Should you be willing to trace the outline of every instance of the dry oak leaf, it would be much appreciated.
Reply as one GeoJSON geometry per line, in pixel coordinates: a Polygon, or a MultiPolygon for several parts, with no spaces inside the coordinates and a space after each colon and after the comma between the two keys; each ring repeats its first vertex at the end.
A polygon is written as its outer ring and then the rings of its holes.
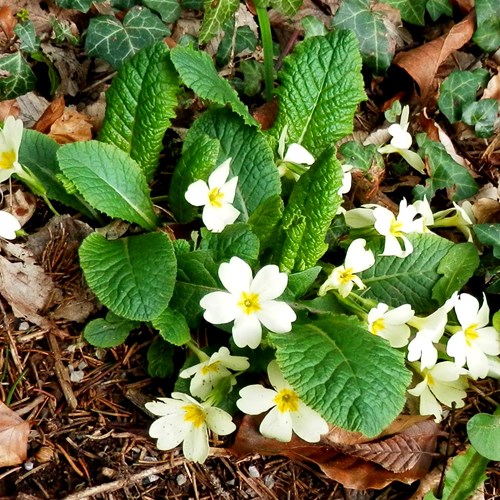
{"type": "Polygon", "coordinates": [[[0,467],[10,466],[22,463],[27,459],[27,452],[28,436],[30,428],[29,424],[21,418],[4,403],[0,402],[0,467]]]}
{"type": "Polygon", "coordinates": [[[421,99],[425,103],[437,88],[437,83],[435,80],[435,76],[441,64],[455,51],[459,49],[471,39],[475,29],[474,12],[470,12],[463,20],[452,27],[449,32],[427,43],[405,52],[398,53],[394,59],[394,63],[402,68],[413,78],[420,88],[421,99]]]}
{"type": "Polygon", "coordinates": [[[92,124],[87,116],[71,108],[66,108],[62,116],[53,123],[48,134],[53,139],[60,144],[63,144],[82,141],[87,141],[92,139],[92,124]]]}
{"type": "Polygon", "coordinates": [[[37,131],[44,134],[48,133],[51,127],[55,121],[62,117],[65,109],[65,101],[63,95],[54,99],[45,110],[34,125],[33,128],[37,131]]]}

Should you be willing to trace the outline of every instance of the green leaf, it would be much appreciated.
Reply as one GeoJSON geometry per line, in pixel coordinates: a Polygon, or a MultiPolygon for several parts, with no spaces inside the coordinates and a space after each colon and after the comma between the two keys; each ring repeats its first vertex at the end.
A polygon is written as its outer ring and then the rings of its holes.
{"type": "Polygon", "coordinates": [[[495,52],[500,46],[500,4],[495,0],[475,0],[475,10],[477,22],[477,28],[474,34],[473,39],[485,52],[495,52]]]}
{"type": "Polygon", "coordinates": [[[447,254],[443,257],[437,268],[437,272],[443,275],[435,284],[432,289],[432,296],[439,304],[443,304],[455,291],[459,291],[473,275],[479,264],[479,256],[476,247],[471,243],[458,243],[451,247],[447,254]]]}
{"type": "Polygon", "coordinates": [[[157,219],[150,196],[146,180],[139,166],[124,152],[115,146],[95,141],[87,141],[67,144],[59,148],[57,155],[60,167],[64,175],[73,183],[84,198],[90,205],[112,217],[120,218],[129,222],[137,224],[146,229],[152,230],[156,228],[157,219]]]}
{"type": "Polygon", "coordinates": [[[172,243],[164,233],[151,233],[133,236],[110,241],[96,232],[86,238],[79,249],[80,263],[88,284],[102,303],[117,315],[133,320],[148,321],[154,319],[167,307],[173,292],[176,274],[176,261],[172,243]]]}
{"type": "Polygon", "coordinates": [[[240,64],[240,71],[243,76],[243,90],[244,94],[251,97],[259,93],[261,89],[262,85],[262,81],[264,77],[264,68],[263,64],[255,60],[243,60],[240,64]]]}
{"type": "Polygon", "coordinates": [[[422,157],[427,156],[430,173],[430,177],[426,181],[425,186],[416,186],[413,191],[416,197],[422,200],[425,195],[429,201],[433,198],[437,190],[442,189],[447,189],[450,200],[457,201],[473,196],[477,191],[477,185],[473,178],[466,168],[454,161],[445,149],[443,145],[428,138],[427,135],[422,133],[417,135],[417,142],[420,147],[418,154],[422,157]]]}
{"type": "Polygon", "coordinates": [[[19,51],[15,52],[17,53],[0,56],[0,100],[6,100],[18,97],[32,90],[35,86],[36,82],[36,78],[29,65],[19,51]]]}
{"type": "Polygon", "coordinates": [[[84,337],[87,342],[93,346],[103,348],[111,348],[123,344],[132,330],[138,327],[141,323],[117,316],[113,312],[108,312],[105,319],[100,318],[90,321],[84,329],[84,337]]]}
{"type": "Polygon", "coordinates": [[[438,102],[438,107],[452,124],[462,119],[463,111],[467,105],[476,101],[476,95],[478,88],[486,86],[489,76],[488,71],[484,69],[477,69],[473,71],[453,71],[441,84],[438,102]]]}
{"type": "Polygon", "coordinates": [[[211,58],[208,54],[190,47],[176,46],[171,52],[171,58],[183,82],[202,98],[223,105],[229,104],[234,111],[241,116],[247,125],[256,125],[255,119],[253,119],[245,105],[241,102],[237,94],[227,81],[218,75],[211,58]]]}
{"type": "Polygon", "coordinates": [[[123,24],[115,16],[98,16],[91,18],[85,43],[85,48],[89,56],[95,56],[105,60],[118,70],[124,62],[135,54],[141,49],[148,46],[170,34],[170,31],[158,17],[148,9],[144,7],[135,6],[129,10],[123,20],[123,24]]]}
{"type": "Polygon", "coordinates": [[[204,6],[205,14],[200,28],[199,39],[199,43],[203,44],[207,42],[222,31],[222,26],[237,10],[240,4],[239,0],[204,0],[204,6]]]}
{"type": "Polygon", "coordinates": [[[377,150],[377,146],[373,144],[365,146],[356,141],[348,141],[340,146],[340,152],[345,159],[347,164],[351,165],[356,168],[367,172],[373,165],[380,165],[382,168],[384,164],[382,156],[377,150]]]}
{"type": "Polygon", "coordinates": [[[500,223],[493,224],[477,224],[473,226],[474,232],[478,239],[482,244],[487,245],[493,246],[493,255],[498,259],[500,259],[500,223]]]}
{"type": "Polygon", "coordinates": [[[60,7],[64,9],[74,9],[84,13],[87,13],[90,9],[92,3],[103,3],[104,0],[56,0],[56,4],[60,7]]]}
{"type": "Polygon", "coordinates": [[[467,124],[474,127],[477,137],[483,138],[490,137],[494,132],[495,121],[498,115],[498,110],[499,108],[497,99],[487,98],[472,103],[465,107],[463,111],[462,120],[467,124]]]}
{"type": "Polygon", "coordinates": [[[270,5],[272,8],[277,10],[284,15],[292,17],[295,15],[302,4],[302,0],[270,0],[270,5]]]}
{"type": "Polygon", "coordinates": [[[230,168],[231,172],[230,177],[238,175],[238,181],[234,205],[241,213],[238,221],[247,222],[251,214],[266,200],[270,197],[281,193],[281,185],[278,170],[275,164],[272,151],[265,137],[257,128],[246,125],[240,117],[226,109],[206,111],[202,116],[193,123],[186,137],[184,148],[189,148],[205,134],[220,141],[220,150],[217,165],[219,165],[228,158],[232,158],[230,168]]]}
{"type": "Polygon", "coordinates": [[[316,266],[297,273],[290,274],[288,278],[288,285],[282,298],[286,301],[290,301],[297,300],[305,294],[314,283],[322,268],[320,266],[316,266]]]}
{"type": "Polygon", "coordinates": [[[258,40],[255,34],[249,26],[241,26],[237,28],[235,37],[234,34],[234,25],[233,28],[229,30],[225,30],[225,35],[218,47],[216,58],[218,64],[224,66],[229,62],[231,55],[237,56],[244,51],[248,51],[253,52],[257,46],[258,40]],[[234,48],[233,45],[233,35],[234,37],[234,48]]]}
{"type": "Polygon", "coordinates": [[[384,73],[390,65],[394,56],[395,50],[395,40],[393,40],[384,23],[384,17],[381,12],[372,10],[370,0],[344,0],[337,11],[333,19],[332,23],[335,28],[348,29],[352,30],[356,35],[359,42],[361,55],[364,63],[378,74],[384,73]]]}
{"type": "Polygon", "coordinates": [[[212,250],[214,258],[217,262],[228,260],[233,256],[237,256],[244,260],[251,266],[257,263],[260,245],[259,239],[251,230],[248,224],[237,223],[227,226],[222,233],[212,233],[204,228],[201,229],[202,241],[200,245],[200,250],[212,250]]]}
{"type": "Polygon", "coordinates": [[[384,0],[384,2],[396,8],[400,11],[401,17],[404,21],[420,26],[424,26],[424,17],[426,4],[427,0],[384,0]]]}
{"type": "Polygon", "coordinates": [[[169,198],[170,209],[179,223],[186,223],[192,221],[200,210],[188,203],[184,196],[187,190],[189,185],[199,179],[206,180],[217,165],[216,164],[220,148],[218,139],[211,139],[208,135],[201,134],[197,140],[188,146],[184,142],[182,156],[174,171],[170,185],[169,198]]]}
{"type": "Polygon", "coordinates": [[[336,213],[342,201],[338,191],[342,184],[343,174],[340,163],[334,156],[334,152],[331,148],[322,154],[309,170],[304,173],[294,187],[284,212],[282,226],[284,234],[284,242],[279,263],[280,269],[287,272],[304,270],[315,265],[328,249],[328,245],[325,241],[327,232],[336,213]]]}
{"type": "Polygon", "coordinates": [[[180,14],[180,5],[178,0],[142,0],[143,5],[156,12],[160,15],[161,19],[166,23],[174,23],[179,18],[180,14]]]}
{"type": "Polygon", "coordinates": [[[247,223],[251,226],[252,230],[258,237],[261,243],[261,249],[267,247],[273,240],[274,231],[282,217],[284,206],[283,201],[280,195],[274,195],[262,202],[250,216],[247,223]]]}
{"type": "Polygon", "coordinates": [[[29,20],[22,23],[18,23],[14,28],[15,34],[19,37],[20,43],[20,47],[21,51],[30,52],[34,52],[38,50],[40,45],[40,39],[36,35],[34,23],[29,20]]]}
{"type": "Polygon", "coordinates": [[[191,340],[190,330],[185,318],[182,314],[167,307],[161,314],[152,320],[152,324],[155,329],[158,330],[162,338],[173,345],[180,346],[185,344],[191,340]]]}
{"type": "Polygon", "coordinates": [[[451,18],[453,14],[453,10],[449,0],[428,0],[426,4],[426,9],[433,21],[436,21],[441,15],[445,15],[451,18]]]}
{"type": "Polygon", "coordinates": [[[165,341],[160,337],[156,337],[153,341],[148,350],[147,356],[148,366],[148,374],[152,377],[163,378],[167,378],[171,377],[174,371],[174,355],[175,353],[173,345],[165,341]]]}
{"type": "Polygon", "coordinates": [[[169,50],[161,41],[140,51],[125,63],[113,81],[106,95],[106,111],[104,123],[99,135],[100,140],[115,145],[130,155],[142,168],[147,180],[151,180],[159,162],[159,156],[163,146],[162,142],[165,132],[174,116],[179,88],[178,76],[169,57],[169,50]]]}
{"type": "Polygon", "coordinates": [[[46,135],[33,130],[26,129],[24,130],[19,152],[19,159],[20,163],[28,168],[30,172],[36,176],[46,190],[46,194],[49,199],[55,200],[73,208],[88,216],[93,217],[93,212],[86,204],[81,196],[68,193],[61,184],[58,177],[61,173],[57,160],[57,152],[60,147],[55,141],[46,135]]]}
{"type": "Polygon", "coordinates": [[[365,330],[359,321],[353,318],[339,315],[313,321],[303,325],[295,323],[290,334],[269,334],[277,349],[276,358],[285,378],[295,389],[304,403],[318,412],[330,423],[351,431],[360,432],[369,437],[379,434],[401,411],[405,402],[405,390],[411,379],[411,375],[404,367],[404,354],[394,349],[386,342],[365,330]]]}
{"type": "MultiPolygon", "coordinates": [[[[361,279],[368,288],[363,296],[389,305],[394,308],[404,304],[410,304],[417,314],[433,313],[444,301],[437,303],[432,295],[432,291],[437,282],[443,278],[438,269],[442,260],[455,244],[430,232],[424,234],[412,234],[406,235],[413,246],[413,252],[405,258],[401,258],[393,256],[379,256],[383,249],[383,240],[372,248],[376,257],[375,265],[360,274],[361,279]]],[[[468,263],[458,263],[459,268],[453,270],[453,279],[458,280],[458,275],[462,266],[468,270],[468,263]]],[[[450,272],[447,266],[443,271],[450,272]]],[[[452,281],[452,276],[445,279],[452,281]]]]}
{"type": "Polygon", "coordinates": [[[301,24],[304,31],[304,38],[308,38],[314,36],[325,36],[328,32],[328,31],[323,21],[312,15],[308,15],[301,19],[301,24]]]}
{"type": "Polygon", "coordinates": [[[467,431],[468,437],[473,447],[484,457],[490,460],[496,461],[500,461],[500,415],[498,411],[493,415],[480,413],[473,416],[467,423],[467,431]]]}
{"type": "Polygon", "coordinates": [[[285,125],[288,125],[287,144],[298,143],[305,147],[314,157],[318,157],[325,149],[329,148],[340,139],[351,133],[353,129],[353,117],[359,103],[366,98],[363,88],[363,80],[361,74],[361,59],[356,38],[351,31],[339,30],[322,37],[314,37],[307,39],[298,45],[290,56],[286,58],[280,75],[281,85],[278,90],[279,100],[279,112],[275,123],[270,132],[278,140],[285,125]]]}
{"type": "Polygon", "coordinates": [[[199,324],[203,311],[199,303],[202,297],[208,293],[221,290],[216,278],[218,271],[218,266],[214,263],[211,252],[203,251],[195,251],[185,254],[178,255],[178,267],[177,280],[173,296],[170,303],[170,307],[184,315],[190,328],[196,328],[199,324]]]}
{"type": "Polygon", "coordinates": [[[441,498],[448,500],[461,500],[468,499],[481,485],[487,477],[485,473],[488,462],[488,460],[480,455],[471,445],[464,454],[459,455],[454,458],[451,465],[446,472],[443,492],[441,498]]]}

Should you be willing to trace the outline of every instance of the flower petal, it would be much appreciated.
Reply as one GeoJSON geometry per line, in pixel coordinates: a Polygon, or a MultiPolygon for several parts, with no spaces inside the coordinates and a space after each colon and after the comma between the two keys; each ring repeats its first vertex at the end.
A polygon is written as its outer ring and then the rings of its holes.
{"type": "Polygon", "coordinates": [[[237,296],[237,301],[243,291],[249,291],[252,284],[252,271],[249,265],[239,257],[232,257],[229,263],[222,263],[219,268],[218,274],[223,286],[231,293],[237,296]]]}
{"type": "Polygon", "coordinates": [[[285,380],[282,373],[276,360],[273,360],[268,364],[267,369],[269,380],[272,386],[278,391],[279,391],[285,388],[291,388],[290,384],[285,380]]]}
{"type": "Polygon", "coordinates": [[[236,318],[232,330],[233,338],[236,345],[241,348],[249,346],[252,349],[256,349],[259,345],[262,338],[262,327],[255,313],[250,315],[241,315],[236,318]]]}
{"type": "Polygon", "coordinates": [[[479,303],[477,299],[473,296],[466,293],[461,293],[458,298],[455,305],[455,310],[458,320],[460,324],[464,330],[470,326],[477,323],[477,319],[479,308],[479,303]]]}
{"type": "Polygon", "coordinates": [[[0,237],[10,240],[16,239],[16,231],[20,230],[21,226],[17,218],[11,214],[5,211],[0,211],[0,237]]]}
{"type": "Polygon", "coordinates": [[[315,160],[309,151],[301,145],[296,143],[292,143],[288,148],[284,158],[282,159],[285,161],[299,164],[312,165],[315,160]]]}
{"type": "Polygon", "coordinates": [[[227,323],[235,319],[238,313],[236,302],[234,296],[227,292],[217,291],[219,292],[213,292],[206,295],[200,300],[200,306],[205,309],[204,316],[205,320],[213,324],[222,324],[227,323]]]}
{"type": "Polygon", "coordinates": [[[225,184],[230,172],[230,166],[231,158],[226,160],[211,173],[208,179],[208,186],[209,190],[216,188],[221,188],[225,184]]]}
{"type": "Polygon", "coordinates": [[[228,203],[224,203],[219,207],[215,207],[209,203],[204,206],[202,214],[202,219],[207,229],[215,233],[220,233],[228,225],[234,223],[241,212],[228,203]]]}
{"type": "Polygon", "coordinates": [[[292,420],[289,412],[281,413],[275,406],[266,416],[261,423],[259,430],[264,437],[275,439],[282,442],[290,442],[292,435],[292,420]]]}
{"type": "Polygon", "coordinates": [[[207,417],[206,421],[208,428],[214,432],[219,435],[226,435],[230,434],[236,430],[236,425],[233,423],[232,418],[228,413],[223,410],[216,407],[207,407],[207,417]]]}
{"type": "Polygon", "coordinates": [[[352,268],[354,272],[360,272],[365,270],[369,268],[374,264],[375,260],[374,256],[372,251],[365,249],[366,240],[360,238],[353,241],[350,245],[346,253],[345,264],[344,263],[345,268],[352,268]]]}
{"type": "Polygon", "coordinates": [[[250,415],[257,415],[266,411],[276,405],[274,399],[277,395],[276,391],[264,387],[257,384],[245,387],[239,391],[240,399],[237,400],[236,405],[243,413],[250,415]]]}
{"type": "Polygon", "coordinates": [[[257,311],[255,314],[261,323],[269,330],[276,333],[286,333],[291,331],[292,327],[291,323],[297,319],[295,312],[287,303],[280,301],[268,301],[261,304],[261,310],[257,311]]]}
{"type": "Polygon", "coordinates": [[[228,181],[222,186],[220,188],[219,192],[223,194],[223,200],[228,203],[233,203],[235,196],[238,179],[238,176],[235,176],[228,181]]]}
{"type": "Polygon", "coordinates": [[[159,418],[152,423],[149,429],[149,435],[153,438],[158,439],[157,446],[160,450],[169,450],[178,446],[183,440],[189,428],[187,422],[183,421],[182,417],[179,413],[178,415],[171,415],[159,418]]]}
{"type": "Polygon", "coordinates": [[[208,195],[209,193],[209,189],[206,183],[202,180],[198,180],[193,183],[189,185],[187,190],[185,194],[185,198],[191,205],[198,206],[203,206],[209,203],[208,195]]]}
{"type": "Polygon", "coordinates": [[[204,424],[198,427],[191,426],[184,438],[183,449],[183,453],[186,459],[199,463],[203,463],[208,456],[209,450],[207,427],[204,424]]]}
{"type": "Polygon", "coordinates": [[[298,411],[294,412],[289,412],[292,420],[292,429],[300,438],[308,442],[319,442],[321,435],[327,433],[329,429],[327,422],[315,411],[308,407],[304,403],[300,402],[298,411]]]}
{"type": "Polygon", "coordinates": [[[250,292],[259,294],[260,301],[267,301],[278,297],[285,291],[288,281],[288,276],[285,272],[280,272],[278,266],[274,265],[267,265],[258,271],[250,287],[250,292]]]}

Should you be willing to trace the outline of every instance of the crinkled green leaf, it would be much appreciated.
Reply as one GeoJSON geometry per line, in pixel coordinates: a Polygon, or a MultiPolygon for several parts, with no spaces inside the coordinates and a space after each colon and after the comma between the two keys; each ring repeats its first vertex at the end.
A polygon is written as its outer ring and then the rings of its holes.
{"type": "Polygon", "coordinates": [[[474,127],[477,136],[483,138],[489,137],[494,133],[495,125],[495,121],[498,115],[499,106],[497,100],[492,98],[482,99],[476,102],[474,102],[465,107],[463,111],[462,120],[469,125],[474,127]]]}
{"type": "Polygon", "coordinates": [[[383,157],[377,150],[377,146],[373,144],[364,146],[357,141],[349,141],[342,144],[339,149],[342,155],[345,159],[345,163],[351,165],[356,168],[367,172],[373,165],[378,165],[383,168],[384,164],[383,157]]]}
{"type": "Polygon", "coordinates": [[[404,406],[406,388],[412,377],[404,365],[404,354],[390,347],[389,343],[369,333],[356,318],[339,315],[308,322],[307,324],[294,324],[290,334],[270,334],[270,339],[277,349],[276,358],[285,378],[295,389],[304,403],[322,415],[329,423],[351,431],[360,432],[369,437],[379,434],[400,412],[404,406]]]}
{"type": "Polygon", "coordinates": [[[135,6],[128,11],[124,18],[123,23],[113,16],[97,16],[90,19],[85,45],[88,55],[99,57],[105,60],[118,70],[124,62],[135,54],[141,49],[148,46],[170,34],[170,30],[165,25],[158,16],[145,7],[135,6]]]}
{"type": "Polygon", "coordinates": [[[148,321],[154,319],[167,307],[174,289],[177,265],[172,243],[164,233],[159,232],[131,236],[115,240],[109,240],[95,232],[86,238],[79,249],[80,263],[88,284],[101,302],[117,315],[133,320],[148,321]]]}
{"type": "Polygon", "coordinates": [[[218,140],[211,138],[207,135],[201,134],[197,140],[188,146],[184,142],[182,156],[174,171],[170,185],[169,198],[169,206],[177,221],[181,223],[187,223],[194,219],[200,208],[193,206],[187,202],[184,195],[187,190],[189,185],[199,179],[207,180],[209,175],[216,168],[220,148],[218,140]]]}
{"type": "Polygon", "coordinates": [[[225,66],[229,61],[231,56],[236,56],[245,51],[253,52],[257,46],[258,40],[255,34],[249,26],[241,26],[237,28],[235,36],[234,33],[234,21],[231,29],[225,30],[225,35],[218,47],[216,58],[218,65],[225,66]],[[233,45],[233,36],[234,38],[234,48],[233,45]]]}
{"type": "Polygon", "coordinates": [[[178,76],[169,58],[169,50],[161,41],[140,51],[125,63],[113,81],[106,95],[106,110],[105,119],[99,135],[100,140],[115,145],[130,155],[142,168],[147,180],[150,181],[158,165],[160,152],[163,147],[162,141],[165,132],[174,116],[177,103],[176,95],[179,90],[178,76]]]}
{"type": "Polygon", "coordinates": [[[227,20],[236,12],[239,6],[239,0],[204,0],[204,9],[205,11],[199,35],[199,43],[203,44],[207,42],[222,31],[222,27],[227,20]]]}
{"type": "Polygon", "coordinates": [[[329,148],[339,140],[352,132],[354,114],[359,103],[366,98],[363,88],[363,80],[361,74],[361,59],[356,39],[352,31],[338,30],[323,37],[313,37],[305,40],[297,46],[292,54],[286,58],[280,76],[281,85],[278,90],[279,100],[279,111],[274,125],[270,132],[278,140],[284,127],[288,125],[287,144],[298,143],[305,147],[314,157],[318,157],[325,149],[329,148]]]}
{"type": "Polygon", "coordinates": [[[356,35],[358,39],[363,62],[378,74],[383,73],[390,65],[394,56],[396,44],[394,39],[385,26],[383,12],[372,10],[370,0],[344,0],[335,14],[332,23],[335,28],[348,29],[352,30],[356,35]]]}
{"type": "Polygon", "coordinates": [[[160,14],[161,19],[166,23],[174,23],[179,18],[180,12],[180,7],[179,0],[142,0],[143,5],[160,14]]]}
{"type": "Polygon", "coordinates": [[[337,193],[342,184],[343,174],[340,163],[334,156],[334,151],[331,149],[324,152],[311,168],[302,175],[293,189],[283,215],[282,227],[284,235],[284,243],[279,261],[280,269],[287,272],[304,270],[315,265],[327,250],[328,245],[325,241],[328,229],[343,199],[337,193]]]}
{"type": "Polygon", "coordinates": [[[500,3],[496,0],[475,0],[475,9],[477,24],[477,28],[473,36],[473,40],[486,52],[495,52],[500,46],[500,3]]]}
{"type": "Polygon", "coordinates": [[[116,315],[109,311],[105,318],[100,318],[90,321],[86,326],[83,333],[86,341],[93,346],[103,348],[110,348],[115,347],[124,343],[131,331],[139,326],[140,322],[133,321],[116,315]]]}
{"type": "Polygon", "coordinates": [[[220,141],[220,150],[217,165],[219,165],[228,158],[232,158],[230,167],[231,173],[229,177],[238,176],[238,181],[234,203],[235,206],[241,213],[238,221],[247,222],[251,214],[269,197],[281,194],[281,184],[277,167],[274,162],[272,150],[264,136],[257,128],[246,125],[240,117],[226,109],[206,111],[191,127],[186,137],[184,147],[189,148],[205,134],[220,141]]]}
{"type": "Polygon", "coordinates": [[[424,17],[426,4],[427,0],[383,0],[383,3],[386,3],[398,9],[403,20],[416,25],[424,26],[424,17]]]}
{"type": "MultiPolygon", "coordinates": [[[[405,258],[390,256],[381,256],[383,249],[383,241],[379,241],[373,248],[376,258],[375,265],[360,274],[361,279],[368,288],[364,292],[364,296],[394,307],[409,303],[418,314],[431,313],[444,303],[443,296],[440,302],[436,301],[432,294],[433,288],[443,275],[437,272],[441,262],[454,245],[451,241],[431,233],[424,234],[412,234],[406,235],[413,245],[413,252],[405,258]]],[[[459,270],[469,268],[468,263],[457,263],[457,268],[451,271],[447,268],[442,271],[453,273],[451,279],[458,280],[459,270]]]]}
{"type": "Polygon", "coordinates": [[[183,82],[202,98],[223,105],[227,104],[250,125],[256,125],[255,119],[253,119],[245,105],[241,102],[237,94],[227,81],[218,75],[212,60],[208,54],[190,47],[176,46],[171,52],[171,58],[183,82]]]}
{"type": "Polygon", "coordinates": [[[472,445],[476,451],[489,460],[500,461],[500,415],[498,411],[493,415],[482,413],[474,415],[467,423],[467,435],[472,445]]]}
{"type": "Polygon", "coordinates": [[[272,243],[274,232],[282,216],[284,208],[283,200],[280,195],[274,195],[262,202],[250,216],[247,223],[251,226],[253,232],[257,235],[261,242],[261,248],[266,247],[272,243]]]}
{"type": "Polygon", "coordinates": [[[185,318],[182,314],[167,307],[161,314],[152,320],[152,324],[155,329],[158,330],[162,338],[173,345],[180,346],[185,344],[191,340],[190,330],[185,318]]]}
{"type": "Polygon", "coordinates": [[[218,262],[228,260],[234,256],[238,256],[252,266],[257,263],[260,245],[259,239],[251,230],[249,225],[241,223],[238,223],[227,226],[222,233],[212,233],[204,228],[201,229],[202,240],[200,246],[200,250],[210,250],[213,252],[214,260],[218,262]]]}
{"type": "Polygon", "coordinates": [[[435,284],[432,289],[432,296],[439,304],[443,304],[455,291],[459,291],[472,276],[479,265],[479,256],[476,247],[471,243],[458,243],[451,247],[447,254],[443,258],[438,265],[437,272],[443,275],[435,284]]]}
{"type": "Polygon", "coordinates": [[[451,200],[455,201],[459,201],[472,196],[476,193],[478,188],[476,183],[472,176],[465,167],[455,162],[445,149],[443,145],[428,138],[427,135],[422,133],[417,135],[417,142],[420,147],[418,154],[422,157],[427,157],[430,173],[430,177],[426,179],[425,186],[416,186],[413,191],[416,197],[422,200],[425,195],[429,201],[433,198],[437,190],[442,189],[446,189],[451,200]]]}
{"type": "Polygon", "coordinates": [[[451,4],[449,0],[427,0],[426,9],[433,21],[436,21],[441,15],[445,15],[452,18],[453,13],[453,9],[451,4]]]}
{"type": "Polygon", "coordinates": [[[57,160],[57,152],[60,147],[55,141],[46,135],[33,130],[25,129],[23,132],[23,138],[21,142],[19,153],[19,159],[20,163],[28,168],[37,178],[45,188],[47,197],[50,199],[58,201],[77,210],[86,215],[92,217],[94,214],[93,210],[88,206],[80,195],[68,193],[61,183],[58,177],[61,173],[57,160]]]}
{"type": "Polygon", "coordinates": [[[14,30],[15,34],[19,37],[20,43],[20,50],[27,52],[34,52],[38,50],[40,43],[40,39],[36,36],[35,27],[33,22],[29,20],[15,25],[14,30]]]}
{"type": "Polygon", "coordinates": [[[155,230],[157,223],[157,219],[150,196],[146,180],[139,166],[124,152],[115,146],[96,141],[87,141],[67,144],[59,148],[57,155],[61,171],[76,187],[85,200],[93,207],[111,217],[119,218],[129,222],[135,223],[146,229],[155,230]]]}
{"type": "Polygon", "coordinates": [[[24,94],[32,90],[35,86],[36,82],[36,78],[31,68],[22,55],[19,50],[13,54],[0,56],[0,100],[6,100],[15,98],[24,94]]]}
{"type": "Polygon", "coordinates": [[[174,371],[174,356],[175,352],[174,347],[172,344],[165,341],[160,337],[156,337],[150,346],[147,353],[148,369],[148,373],[151,377],[166,378],[171,377],[174,371]]]}
{"type": "Polygon", "coordinates": [[[302,4],[302,0],[270,0],[269,2],[271,7],[277,10],[286,16],[292,17],[295,15],[302,4]]]}
{"type": "Polygon", "coordinates": [[[462,119],[462,115],[465,107],[471,103],[476,101],[476,94],[479,87],[484,87],[487,83],[489,76],[488,71],[484,69],[478,69],[471,71],[454,71],[444,80],[440,87],[440,93],[438,101],[438,106],[440,110],[448,119],[452,124],[462,119]]]}
{"type": "Polygon", "coordinates": [[[474,232],[480,242],[485,245],[489,245],[493,247],[493,255],[498,259],[500,259],[500,223],[494,223],[490,224],[477,224],[473,226],[474,232]]]}

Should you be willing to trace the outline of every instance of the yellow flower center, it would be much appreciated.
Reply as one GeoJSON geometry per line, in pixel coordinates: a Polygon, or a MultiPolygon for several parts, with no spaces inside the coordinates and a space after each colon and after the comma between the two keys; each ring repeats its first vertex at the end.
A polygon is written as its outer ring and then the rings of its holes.
{"type": "Polygon", "coordinates": [[[14,163],[16,160],[16,155],[14,151],[10,150],[11,151],[6,151],[1,153],[0,158],[0,169],[4,169],[7,170],[12,168],[14,163]]]}
{"type": "Polygon", "coordinates": [[[339,277],[339,281],[344,285],[348,283],[353,280],[354,276],[354,273],[352,268],[347,268],[340,272],[339,277]]]}
{"type": "Polygon", "coordinates": [[[225,195],[221,192],[220,192],[219,188],[215,188],[210,191],[208,195],[209,201],[212,206],[217,208],[221,208],[222,206],[222,200],[224,196],[225,195]]]}
{"type": "Polygon", "coordinates": [[[243,291],[237,304],[241,308],[245,314],[249,315],[255,313],[261,309],[259,302],[259,294],[253,293],[255,294],[244,292],[243,291]]]}
{"type": "Polygon", "coordinates": [[[205,423],[206,419],[206,412],[200,406],[193,404],[188,405],[181,407],[185,412],[184,416],[184,420],[193,424],[193,426],[197,428],[201,426],[205,423]]]}
{"type": "Polygon", "coordinates": [[[278,409],[281,413],[290,412],[294,412],[298,411],[299,404],[299,399],[296,393],[292,389],[285,388],[278,392],[274,399],[278,409]]]}
{"type": "Polygon", "coordinates": [[[372,323],[371,328],[371,333],[375,335],[378,335],[380,331],[384,330],[385,328],[384,319],[382,318],[380,318],[378,319],[372,323]]]}
{"type": "Polygon", "coordinates": [[[202,375],[206,375],[209,373],[213,372],[217,372],[219,369],[220,362],[219,361],[215,361],[215,362],[208,364],[202,367],[200,371],[202,375]]]}
{"type": "Polygon", "coordinates": [[[403,223],[394,219],[391,224],[390,229],[390,233],[395,237],[400,237],[403,235],[402,231],[403,223]]]}
{"type": "Polygon", "coordinates": [[[477,332],[476,327],[477,329],[477,324],[471,324],[464,332],[466,343],[469,347],[472,345],[472,341],[473,341],[479,337],[479,335],[477,332]]]}
{"type": "Polygon", "coordinates": [[[426,381],[429,386],[433,386],[435,383],[433,376],[428,372],[425,376],[426,381]]]}

